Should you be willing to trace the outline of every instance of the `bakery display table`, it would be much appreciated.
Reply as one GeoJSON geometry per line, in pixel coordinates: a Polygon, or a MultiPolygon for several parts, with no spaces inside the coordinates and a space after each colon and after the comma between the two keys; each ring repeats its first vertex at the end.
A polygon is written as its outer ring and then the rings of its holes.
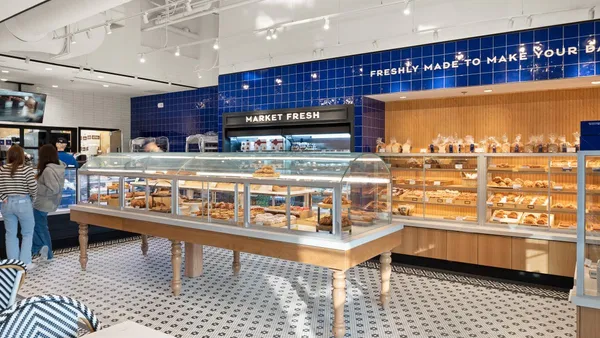
{"type": "Polygon", "coordinates": [[[332,271],[333,305],[334,314],[333,335],[337,338],[345,336],[344,308],[346,299],[346,270],[379,255],[380,259],[381,292],[380,299],[382,306],[387,306],[390,296],[391,250],[401,244],[401,225],[385,225],[358,235],[346,236],[336,239],[313,233],[300,235],[287,232],[276,232],[259,229],[186,220],[158,214],[135,213],[87,205],[76,205],[71,208],[71,220],[79,224],[80,262],[82,270],[86,270],[88,259],[87,245],[88,241],[88,225],[92,225],[142,234],[142,253],[147,254],[147,236],[155,236],[169,239],[172,243],[171,260],[173,268],[172,290],[175,297],[181,294],[182,241],[186,243],[186,275],[192,277],[202,273],[202,245],[215,246],[233,251],[233,274],[237,275],[241,268],[240,252],[244,252],[293,261],[327,268],[332,271]]]}

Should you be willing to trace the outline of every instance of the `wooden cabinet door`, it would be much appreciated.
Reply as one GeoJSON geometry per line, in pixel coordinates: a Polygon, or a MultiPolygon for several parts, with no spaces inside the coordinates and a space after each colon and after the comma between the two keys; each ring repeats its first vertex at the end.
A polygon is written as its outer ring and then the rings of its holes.
{"type": "Polygon", "coordinates": [[[548,259],[549,257],[548,268],[548,273],[555,275],[570,277],[574,277],[574,274],[576,262],[576,244],[567,242],[550,241],[549,246],[548,259]]]}
{"type": "Polygon", "coordinates": [[[544,240],[521,238],[516,238],[512,238],[512,269],[533,272],[543,273],[548,274],[548,254],[549,246],[548,241],[544,240]]]}
{"type": "Polygon", "coordinates": [[[447,231],[447,260],[451,261],[467,263],[473,264],[477,264],[478,260],[477,258],[478,252],[478,235],[470,233],[453,231],[447,231]]]}
{"type": "Polygon", "coordinates": [[[488,266],[511,269],[511,237],[498,236],[492,235],[480,235],[478,237],[478,264],[488,266]]]}
{"type": "Polygon", "coordinates": [[[417,255],[418,247],[417,228],[406,226],[400,231],[401,235],[401,245],[400,245],[392,250],[393,254],[394,253],[409,255],[417,255]]]}
{"type": "Polygon", "coordinates": [[[447,249],[447,239],[446,235],[447,231],[443,230],[428,229],[422,228],[418,228],[418,256],[439,259],[446,259],[447,249]]]}

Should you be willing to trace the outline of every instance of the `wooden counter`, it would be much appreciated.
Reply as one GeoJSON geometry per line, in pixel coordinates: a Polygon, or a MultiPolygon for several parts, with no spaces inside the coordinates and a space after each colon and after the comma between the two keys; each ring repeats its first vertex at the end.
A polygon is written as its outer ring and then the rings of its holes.
{"type": "Polygon", "coordinates": [[[186,242],[186,275],[192,277],[201,273],[202,245],[206,245],[233,250],[233,271],[235,275],[241,269],[240,252],[244,252],[272,257],[328,268],[332,270],[334,319],[333,334],[336,338],[345,336],[344,309],[346,294],[345,271],[380,254],[381,293],[380,298],[382,306],[386,307],[389,301],[391,266],[391,250],[401,244],[401,226],[388,226],[357,237],[346,240],[343,246],[311,245],[310,236],[287,236],[297,241],[287,241],[273,238],[282,238],[274,234],[270,236],[259,235],[267,232],[255,229],[195,222],[185,222],[169,216],[141,216],[135,213],[88,206],[73,206],[71,212],[71,220],[79,224],[80,262],[82,270],[86,270],[88,259],[87,247],[88,239],[88,225],[92,225],[142,234],[142,254],[147,252],[147,236],[153,236],[167,238],[172,242],[171,257],[173,272],[172,289],[175,296],[181,293],[181,282],[182,242],[186,242]]]}

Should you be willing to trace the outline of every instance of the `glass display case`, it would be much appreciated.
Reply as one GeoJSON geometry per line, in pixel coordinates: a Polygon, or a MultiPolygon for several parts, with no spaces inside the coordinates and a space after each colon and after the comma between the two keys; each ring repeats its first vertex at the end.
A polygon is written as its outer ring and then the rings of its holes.
{"type": "Polygon", "coordinates": [[[572,301],[579,306],[595,308],[600,308],[600,294],[598,294],[598,263],[600,259],[600,236],[597,232],[600,228],[600,192],[589,187],[600,186],[600,151],[581,151],[578,155],[577,162],[579,167],[585,166],[585,170],[579,170],[577,176],[578,181],[577,190],[577,216],[579,221],[577,225],[577,262],[575,278],[575,294],[571,294],[572,301]]]}
{"type": "Polygon", "coordinates": [[[478,159],[477,155],[458,154],[380,154],[388,164],[393,178],[393,185],[391,194],[393,214],[399,217],[455,221],[474,223],[478,221],[477,209],[479,192],[478,183],[478,159]]]}
{"type": "Polygon", "coordinates": [[[153,153],[104,154],[92,159],[79,170],[79,203],[105,208],[112,208],[131,212],[172,217],[206,223],[258,228],[276,231],[310,234],[316,236],[353,236],[362,234],[372,229],[392,224],[390,196],[381,195],[385,191],[392,192],[390,170],[378,156],[371,154],[346,153],[324,154],[302,154],[280,153],[268,154],[236,153],[181,153],[175,154],[153,153]]]}
{"type": "MultiPolygon", "coordinates": [[[[576,153],[516,153],[494,154],[429,154],[378,154],[389,166],[393,179],[392,194],[392,211],[395,217],[416,220],[440,220],[480,226],[490,226],[512,230],[564,232],[574,234],[577,224],[577,213],[579,209],[577,202],[578,166],[576,153]]],[[[596,181],[594,168],[600,168],[600,161],[593,158],[586,161],[584,169],[579,171],[587,178],[584,188],[590,197],[584,209],[588,213],[600,208],[600,182],[596,181]]],[[[588,224],[588,231],[600,231],[600,222],[588,224]]]]}

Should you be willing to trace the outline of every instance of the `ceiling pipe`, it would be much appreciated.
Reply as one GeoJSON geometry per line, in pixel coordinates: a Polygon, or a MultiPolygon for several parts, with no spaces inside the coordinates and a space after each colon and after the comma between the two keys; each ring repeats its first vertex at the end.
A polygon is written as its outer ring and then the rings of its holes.
{"type": "Polygon", "coordinates": [[[225,6],[211,10],[199,13],[186,16],[177,20],[171,20],[167,22],[150,27],[142,29],[143,32],[151,31],[165,27],[174,24],[201,17],[208,15],[220,13],[220,12],[231,9],[247,5],[264,1],[265,0],[248,0],[225,6]]]}
{"type": "Polygon", "coordinates": [[[152,20],[156,25],[166,23],[170,21],[174,21],[192,16],[198,13],[200,13],[210,9],[212,6],[212,2],[208,2],[208,3],[200,5],[201,6],[196,6],[197,3],[192,4],[193,11],[189,12],[185,11],[180,13],[171,15],[167,17],[165,16],[160,16],[152,20]]]}

